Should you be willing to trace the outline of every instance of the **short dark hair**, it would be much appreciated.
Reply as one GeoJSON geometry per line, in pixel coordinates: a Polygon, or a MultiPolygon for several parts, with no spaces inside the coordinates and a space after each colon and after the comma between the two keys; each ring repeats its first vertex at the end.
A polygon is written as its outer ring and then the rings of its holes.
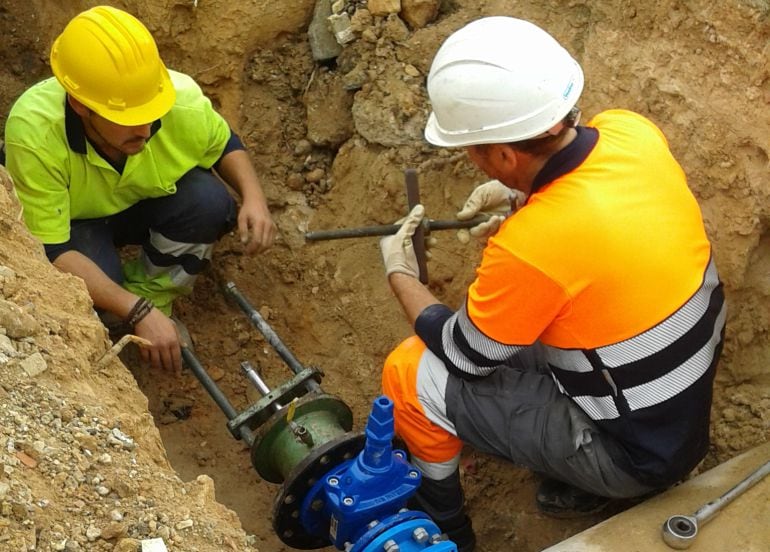
{"type": "Polygon", "coordinates": [[[564,125],[557,134],[515,142],[510,142],[505,144],[516,150],[536,155],[550,154],[553,153],[556,146],[561,140],[566,132],[571,128],[576,127],[580,119],[581,111],[577,106],[573,106],[567,114],[561,121],[564,125]]]}
{"type": "Polygon", "coordinates": [[[526,140],[514,142],[509,142],[505,144],[515,150],[535,155],[545,155],[553,153],[558,146],[565,134],[572,127],[564,126],[558,133],[540,138],[534,138],[526,140]]]}

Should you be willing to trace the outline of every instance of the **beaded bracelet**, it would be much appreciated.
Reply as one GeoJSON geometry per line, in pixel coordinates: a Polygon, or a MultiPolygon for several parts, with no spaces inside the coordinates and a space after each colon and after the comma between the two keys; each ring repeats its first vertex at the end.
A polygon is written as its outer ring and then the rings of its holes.
{"type": "Polygon", "coordinates": [[[139,298],[126,317],[124,323],[130,327],[133,327],[149,314],[154,307],[153,303],[149,300],[143,297],[139,298]]]}

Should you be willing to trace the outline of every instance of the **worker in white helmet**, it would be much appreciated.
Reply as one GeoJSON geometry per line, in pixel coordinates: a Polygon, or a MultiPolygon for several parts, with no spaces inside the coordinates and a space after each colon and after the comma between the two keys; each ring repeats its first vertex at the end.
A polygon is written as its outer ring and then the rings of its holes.
{"type": "Polygon", "coordinates": [[[492,179],[474,191],[460,214],[465,218],[511,206],[512,190],[526,195],[526,203],[507,217],[497,216],[474,232],[489,236],[480,265],[463,304],[456,311],[440,303],[420,281],[411,236],[423,217],[422,205],[414,208],[396,235],[382,239],[381,246],[389,282],[417,333],[393,350],[384,366],[383,389],[395,404],[396,429],[425,478],[411,506],[427,511],[463,552],[473,550],[476,540],[465,508],[458,467],[463,444],[509,460],[545,476],[535,499],[542,512],[562,517],[596,512],[611,498],[643,496],[677,482],[688,474],[707,453],[713,380],[722,345],[725,317],[724,297],[698,205],[661,131],[645,117],[625,110],[604,111],[580,127],[576,105],[584,86],[582,68],[556,40],[534,24],[510,17],[489,17],[472,22],[450,36],[436,54],[427,81],[432,110],[424,135],[435,146],[465,148],[471,160],[492,179]]]}

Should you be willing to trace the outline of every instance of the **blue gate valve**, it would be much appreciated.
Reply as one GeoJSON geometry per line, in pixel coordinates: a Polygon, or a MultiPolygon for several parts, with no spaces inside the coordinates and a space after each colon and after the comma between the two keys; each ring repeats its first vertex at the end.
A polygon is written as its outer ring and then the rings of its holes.
{"type": "Polygon", "coordinates": [[[393,402],[385,395],[375,398],[366,426],[364,448],[356,457],[340,464],[328,472],[306,495],[301,510],[301,524],[311,533],[327,530],[333,545],[340,550],[361,552],[390,550],[403,552],[428,550],[432,552],[457,551],[456,545],[450,541],[443,540],[435,523],[425,513],[406,510],[406,503],[419,487],[422,477],[420,470],[409,463],[403,450],[394,450],[392,446],[394,435],[393,402]],[[324,505],[322,509],[317,508],[322,501],[324,505]]]}
{"type": "Polygon", "coordinates": [[[331,544],[346,552],[458,552],[454,542],[447,540],[433,520],[423,512],[406,509],[407,500],[417,491],[422,478],[420,470],[408,463],[405,451],[392,449],[394,433],[393,402],[384,395],[376,398],[364,432],[352,432],[353,416],[349,407],[338,398],[323,392],[320,387],[322,371],[302,365],[232,282],[224,286],[225,293],[234,300],[294,373],[294,377],[271,390],[247,361],[240,363],[247,377],[260,393],[261,398],[241,411],[236,410],[188,346],[182,348],[183,360],[228,419],[227,427],[235,438],[243,440],[250,447],[252,465],[264,480],[282,485],[273,507],[273,527],[278,537],[291,548],[305,550],[323,548],[331,544]]]}

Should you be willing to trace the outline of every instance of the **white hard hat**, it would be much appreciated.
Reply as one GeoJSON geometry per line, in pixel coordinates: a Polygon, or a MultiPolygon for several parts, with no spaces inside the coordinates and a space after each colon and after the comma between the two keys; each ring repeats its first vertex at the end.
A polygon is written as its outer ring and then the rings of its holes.
{"type": "Polygon", "coordinates": [[[582,91],[584,82],[581,67],[553,37],[532,23],[511,17],[496,16],[479,19],[458,30],[447,38],[435,56],[428,76],[427,87],[433,111],[425,127],[425,137],[432,145],[456,147],[478,144],[516,142],[541,135],[562,120],[576,103],[582,91]]]}

